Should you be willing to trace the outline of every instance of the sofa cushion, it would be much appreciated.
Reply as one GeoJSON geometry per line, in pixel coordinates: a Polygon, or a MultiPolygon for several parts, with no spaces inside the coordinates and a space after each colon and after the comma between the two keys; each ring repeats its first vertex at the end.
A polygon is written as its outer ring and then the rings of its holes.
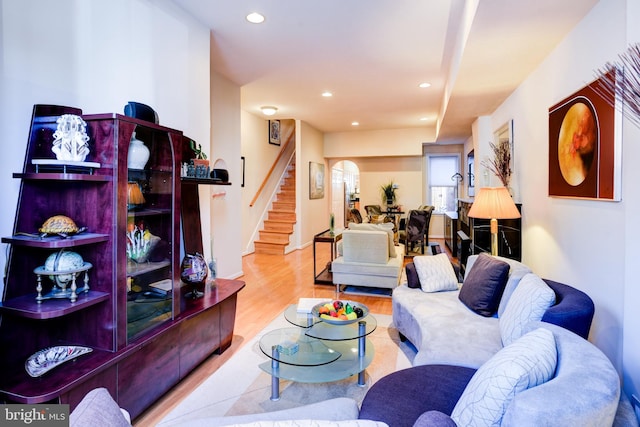
{"type": "Polygon", "coordinates": [[[533,321],[540,321],[548,308],[552,306],[555,302],[555,293],[543,280],[533,273],[529,273],[522,278],[519,284],[513,293],[507,306],[503,314],[499,319],[500,329],[503,345],[508,345],[522,336],[526,325],[533,321]]]}
{"type": "Polygon", "coordinates": [[[469,309],[485,317],[495,315],[507,281],[509,270],[509,264],[484,253],[481,253],[475,261],[469,272],[467,273],[460,291],[459,298],[469,309]]]}
{"type": "Polygon", "coordinates": [[[127,418],[106,388],[96,388],[87,393],[70,415],[70,427],[80,427],[84,426],[99,427],[130,427],[131,425],[127,418]]]}
{"type": "Polygon", "coordinates": [[[452,420],[450,416],[441,412],[433,410],[435,411],[428,411],[422,414],[416,421],[413,425],[413,427],[458,427],[456,423],[452,420]]]}
{"type": "Polygon", "coordinates": [[[407,281],[407,286],[410,288],[417,289],[421,288],[420,282],[416,268],[414,262],[410,262],[406,264],[405,269],[407,281]]]}
{"type": "Polygon", "coordinates": [[[447,364],[477,368],[487,361],[503,347],[500,334],[499,319],[495,317],[483,317],[468,309],[458,298],[458,291],[427,293],[401,285],[394,289],[392,297],[392,312],[394,325],[418,350],[412,365],[447,364]]]}
{"type": "Polygon", "coordinates": [[[265,421],[258,421],[247,423],[230,425],[230,427],[389,427],[385,423],[367,420],[347,420],[335,421],[303,419],[303,420],[295,419],[297,420],[265,421]]]}
{"type": "Polygon", "coordinates": [[[348,228],[351,230],[379,231],[384,231],[388,233],[389,241],[388,240],[389,253],[389,257],[395,257],[397,256],[395,248],[394,235],[393,227],[394,227],[393,223],[380,223],[376,224],[368,223],[349,223],[348,228]]]}
{"type": "Polygon", "coordinates": [[[469,382],[453,410],[450,417],[459,425],[490,426],[500,426],[505,411],[516,394],[545,382],[552,378],[555,372],[558,357],[555,340],[553,333],[546,328],[538,328],[526,334],[510,345],[505,347],[478,369],[469,382]]]}
{"type": "Polygon", "coordinates": [[[455,290],[458,288],[458,281],[454,270],[447,254],[441,252],[441,254],[430,256],[415,256],[413,260],[419,280],[422,291],[427,292],[433,292],[455,290]]]}
{"type": "Polygon", "coordinates": [[[446,365],[422,365],[399,370],[384,376],[370,386],[361,404],[359,418],[384,422],[392,427],[413,425],[426,411],[438,411],[445,414],[451,413],[469,381],[476,371],[475,369],[446,365]]]}

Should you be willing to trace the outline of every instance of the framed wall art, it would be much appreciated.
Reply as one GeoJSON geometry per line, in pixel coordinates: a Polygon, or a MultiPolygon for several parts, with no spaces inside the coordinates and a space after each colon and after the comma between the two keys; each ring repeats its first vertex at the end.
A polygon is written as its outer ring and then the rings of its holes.
{"type": "Polygon", "coordinates": [[[514,165],[514,153],[513,120],[509,120],[497,129],[494,132],[493,150],[494,158],[490,163],[492,170],[504,185],[511,190],[511,181],[514,165]]]}
{"type": "Polygon", "coordinates": [[[280,120],[269,120],[269,143],[275,145],[281,145],[280,130],[280,120]]]}
{"type": "Polygon", "coordinates": [[[309,162],[309,199],[320,199],[324,198],[324,164],[312,162],[309,162]]]}
{"type": "Polygon", "coordinates": [[[620,134],[621,118],[615,107],[615,99],[606,99],[607,95],[596,89],[600,82],[596,80],[550,108],[549,113],[549,196],[616,201],[620,201],[621,159],[621,147],[620,134]]]}

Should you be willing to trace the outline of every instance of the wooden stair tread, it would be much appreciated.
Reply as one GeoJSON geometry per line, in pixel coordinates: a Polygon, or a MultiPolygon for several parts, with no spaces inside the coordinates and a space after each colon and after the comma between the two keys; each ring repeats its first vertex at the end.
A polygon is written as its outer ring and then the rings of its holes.
{"type": "Polygon", "coordinates": [[[267,219],[264,220],[263,227],[259,232],[259,238],[254,241],[255,254],[265,254],[284,255],[284,250],[290,243],[289,239],[294,230],[294,225],[296,222],[296,194],[295,161],[293,160],[288,166],[277,193],[268,212],[267,219]]]}

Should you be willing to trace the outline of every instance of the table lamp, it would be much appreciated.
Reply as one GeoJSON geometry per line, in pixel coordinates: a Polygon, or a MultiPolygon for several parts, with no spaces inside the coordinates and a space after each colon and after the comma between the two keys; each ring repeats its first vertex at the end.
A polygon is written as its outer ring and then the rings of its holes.
{"type": "Polygon", "coordinates": [[[482,187],[479,191],[475,198],[468,215],[469,217],[485,219],[490,219],[491,243],[491,253],[494,257],[498,255],[498,226],[497,219],[513,219],[522,217],[506,187],[482,187]]]}

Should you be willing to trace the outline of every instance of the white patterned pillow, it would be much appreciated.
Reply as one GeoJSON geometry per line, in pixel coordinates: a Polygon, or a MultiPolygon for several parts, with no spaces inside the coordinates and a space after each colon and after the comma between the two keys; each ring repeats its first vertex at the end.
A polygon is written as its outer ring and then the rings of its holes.
{"type": "Polygon", "coordinates": [[[556,297],[554,291],[539,277],[533,273],[529,273],[524,276],[514,291],[502,315],[500,316],[499,321],[502,342],[504,346],[508,345],[522,336],[525,327],[532,321],[540,321],[548,308],[555,304],[556,297]]]}
{"type": "Polygon", "coordinates": [[[414,256],[413,261],[420,283],[421,289],[425,292],[433,292],[455,290],[458,288],[458,281],[454,270],[448,257],[444,252],[440,254],[431,256],[414,256]]]}
{"type": "Polygon", "coordinates": [[[539,328],[526,334],[510,345],[503,348],[476,371],[454,408],[451,417],[459,426],[500,426],[502,419],[507,408],[514,397],[518,393],[548,381],[554,374],[557,362],[557,353],[555,339],[552,332],[543,328],[539,328]]]}

